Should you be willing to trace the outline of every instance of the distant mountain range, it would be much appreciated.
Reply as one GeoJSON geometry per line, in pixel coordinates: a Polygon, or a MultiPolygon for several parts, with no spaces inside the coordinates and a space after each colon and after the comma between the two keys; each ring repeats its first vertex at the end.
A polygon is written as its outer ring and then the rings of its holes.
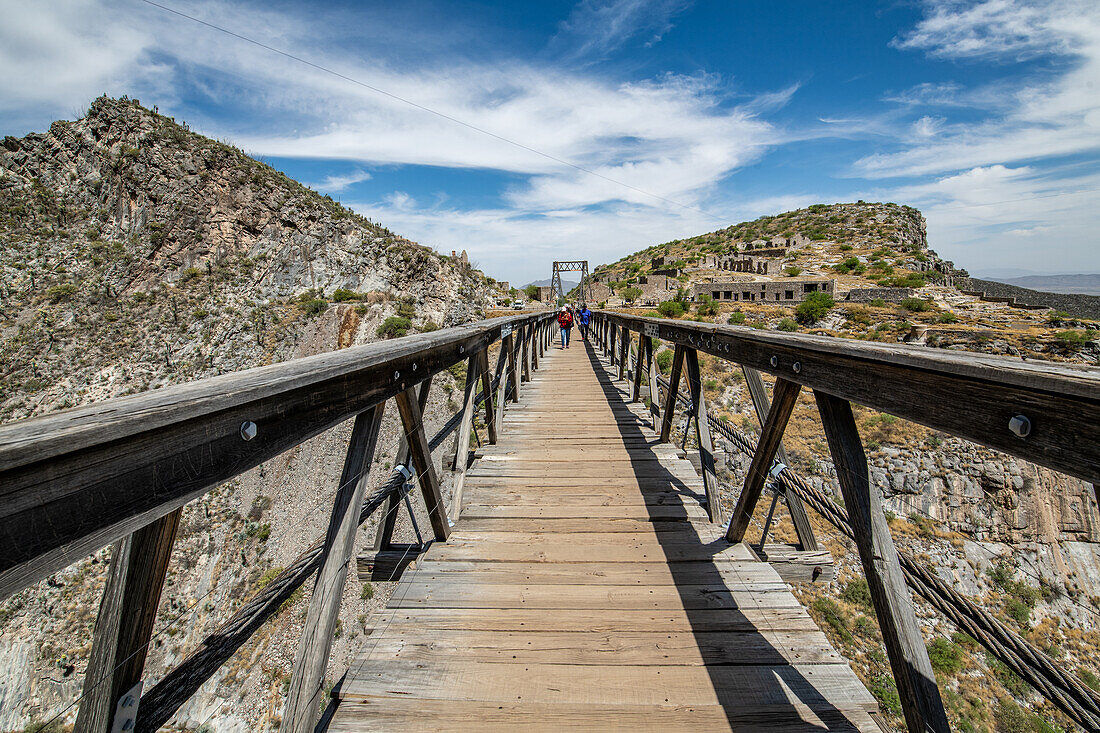
{"type": "Polygon", "coordinates": [[[1077,294],[1100,295],[1100,274],[1060,274],[1058,275],[1033,275],[1018,277],[989,277],[989,279],[1008,284],[1040,291],[1069,294],[1077,294]]]}
{"type": "MultiPolygon", "coordinates": [[[[551,286],[552,282],[552,278],[545,279],[534,281],[525,285],[520,288],[521,290],[529,285],[533,285],[539,287],[551,286]]],[[[562,279],[563,290],[567,292],[573,288],[578,284],[577,282],[564,279],[562,279]]]]}

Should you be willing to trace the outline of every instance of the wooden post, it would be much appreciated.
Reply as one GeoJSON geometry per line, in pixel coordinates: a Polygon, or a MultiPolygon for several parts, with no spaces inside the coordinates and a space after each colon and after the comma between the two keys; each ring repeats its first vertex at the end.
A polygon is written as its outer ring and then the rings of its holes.
{"type": "Polygon", "coordinates": [[[839,482],[902,704],[908,729],[912,731],[946,733],[950,730],[936,681],[881,504],[881,490],[871,483],[866,459],[850,404],[845,400],[815,390],[815,396],[839,482]]]}
{"type": "Polygon", "coordinates": [[[432,524],[435,540],[446,541],[449,534],[449,526],[437,476],[422,423],[422,415],[412,386],[394,397],[400,413],[414,469],[418,477],[423,497],[432,524]]]}
{"type": "MultiPolygon", "coordinates": [[[[818,545],[805,508],[798,496],[784,488],[783,493],[802,550],[818,550],[818,545]]],[[[763,428],[770,410],[770,403],[764,383],[759,371],[746,365],[741,365],[760,425],[763,428]]],[[[785,465],[789,463],[782,442],[779,442],[776,454],[777,460],[785,465]]]]}
{"type": "Polygon", "coordinates": [[[668,393],[665,400],[665,406],[663,412],[659,442],[666,443],[670,441],[671,431],[680,379],[684,360],[685,347],[677,343],[674,348],[674,356],[669,381],[668,393]]]}
{"type": "Polygon", "coordinates": [[[474,417],[476,410],[476,389],[479,378],[480,360],[475,354],[468,359],[462,418],[456,436],[456,449],[455,458],[452,469],[455,473],[449,517],[452,522],[457,520],[461,511],[462,494],[468,461],[468,449],[474,417]]]}
{"type": "Polygon", "coordinates": [[[369,471],[376,445],[385,404],[381,402],[356,417],[322,552],[323,561],[317,575],[296,656],[280,729],[289,733],[311,733],[319,719],[324,680],[349,564],[353,557],[355,536],[359,521],[359,516],[369,479],[369,471]]]}
{"type": "Polygon", "coordinates": [[[508,357],[506,344],[502,342],[495,370],[495,378],[498,378],[494,407],[495,417],[495,421],[499,430],[503,432],[503,423],[508,381],[509,377],[507,369],[507,365],[508,357]]]}
{"type": "Polygon", "coordinates": [[[609,342],[608,351],[608,359],[609,367],[613,367],[616,362],[616,337],[618,330],[614,325],[609,325],[608,342],[609,342]]]}
{"type": "Polygon", "coordinates": [[[630,334],[628,327],[624,324],[621,328],[621,332],[619,340],[619,350],[618,373],[617,379],[623,379],[627,366],[627,362],[629,354],[630,334]]]}
{"type": "Polygon", "coordinates": [[[486,414],[486,422],[489,444],[496,444],[498,439],[493,398],[492,382],[493,376],[489,370],[488,355],[488,346],[478,353],[479,369],[481,373],[482,389],[486,414]]]}
{"type": "Polygon", "coordinates": [[[693,349],[685,349],[685,362],[693,409],[697,441],[699,445],[700,459],[709,516],[711,521],[717,523],[721,523],[721,509],[719,501],[719,489],[715,471],[713,448],[702,385],[697,351],[693,349]]]}
{"type": "Polygon", "coordinates": [[[659,370],[655,356],[655,352],[651,343],[647,342],[648,348],[648,357],[650,396],[650,410],[653,422],[652,424],[655,431],[659,430],[659,422],[661,418],[661,413],[660,406],[661,402],[658,382],[657,377],[659,370]]]}
{"type": "Polygon", "coordinates": [[[512,403],[518,403],[520,390],[519,376],[516,361],[515,331],[503,339],[503,347],[507,352],[507,365],[508,378],[512,388],[512,403]]]}
{"type": "Polygon", "coordinates": [[[744,486],[733,513],[726,534],[727,541],[734,543],[742,541],[770,471],[776,452],[798,396],[800,385],[781,378],[777,378],[773,392],[774,399],[762,430],[758,444],[745,479],[744,486]]]}
{"type": "Polygon", "coordinates": [[[647,339],[644,333],[640,331],[638,341],[637,354],[633,384],[632,397],[631,401],[636,402],[639,400],[642,380],[642,374],[645,362],[645,346],[647,339]]]}
{"type": "MultiPolygon", "coordinates": [[[[374,549],[379,550],[387,549],[391,543],[397,517],[402,500],[400,494],[395,492],[388,497],[384,511],[375,534],[374,543],[374,549]]],[[[430,376],[419,384],[418,401],[419,409],[423,412],[428,399],[432,377],[430,376]]],[[[394,467],[404,465],[408,462],[409,450],[408,444],[402,435],[399,441],[399,446],[394,463],[394,467]]]]}
{"type": "Polygon", "coordinates": [[[520,327],[518,339],[519,339],[519,345],[521,376],[520,378],[522,382],[526,382],[530,381],[529,346],[529,326],[524,325],[520,327]]]}
{"type": "Polygon", "coordinates": [[[530,345],[531,371],[537,371],[538,367],[538,345],[539,337],[537,324],[533,324],[529,327],[530,339],[529,337],[530,345]]]}
{"type": "MultiPolygon", "coordinates": [[[[103,733],[111,730],[116,707],[123,696],[141,680],[157,609],[181,514],[182,507],[139,529],[113,545],[110,565],[93,636],[93,643],[84,680],[83,694],[74,729],[83,733],[103,733]]],[[[135,710],[140,691],[134,697],[135,710]]]]}

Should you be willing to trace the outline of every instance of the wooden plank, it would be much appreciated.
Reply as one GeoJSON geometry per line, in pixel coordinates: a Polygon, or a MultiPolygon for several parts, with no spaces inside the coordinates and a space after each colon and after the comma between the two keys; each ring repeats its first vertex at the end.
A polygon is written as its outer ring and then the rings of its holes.
{"type": "Polygon", "coordinates": [[[463,516],[463,524],[474,519],[513,518],[536,519],[629,519],[656,521],[676,519],[697,519],[706,520],[707,515],[698,503],[686,504],[648,505],[639,503],[631,506],[623,505],[564,505],[555,504],[513,504],[479,505],[467,504],[463,516]]]}
{"type": "Polygon", "coordinates": [[[306,733],[313,730],[319,717],[325,672],[327,666],[350,560],[352,556],[360,509],[363,503],[385,404],[381,403],[358,415],[355,420],[322,551],[322,563],[316,578],[296,655],[283,713],[281,728],[294,733],[306,733]]]}
{"type": "Polygon", "coordinates": [[[96,622],[75,730],[93,732],[111,730],[117,704],[123,695],[141,681],[158,605],[182,510],[170,513],[115,544],[112,549],[110,566],[96,622]]]}
{"type": "MultiPolygon", "coordinates": [[[[555,545],[539,547],[517,542],[497,542],[480,545],[474,541],[456,541],[445,545],[433,545],[432,558],[463,560],[488,560],[500,562],[586,562],[595,559],[605,562],[673,562],[705,560],[715,556],[715,552],[699,544],[629,545],[610,543],[600,545],[598,556],[593,545],[555,545]]],[[[732,559],[748,559],[749,551],[739,544],[721,551],[720,556],[732,559]]]]}
{"type": "Polygon", "coordinates": [[[767,544],[762,547],[753,545],[753,550],[778,573],[781,578],[788,583],[803,582],[832,582],[835,578],[835,570],[831,553],[826,549],[810,550],[802,550],[794,546],[785,544],[767,544]]]}
{"type": "Polygon", "coordinates": [[[870,591],[909,730],[946,732],[950,730],[932,668],[881,504],[880,489],[870,481],[868,467],[850,404],[846,400],[814,390],[815,396],[870,591]]]}
{"type": "Polygon", "coordinates": [[[439,484],[424,431],[420,409],[412,387],[396,396],[395,400],[402,420],[405,437],[410,449],[410,455],[432,526],[435,540],[446,541],[449,533],[449,526],[439,484]]]}
{"type": "Polygon", "coordinates": [[[495,632],[424,630],[410,627],[384,629],[372,635],[364,663],[394,659],[434,664],[446,659],[515,664],[573,664],[619,666],[831,664],[844,662],[820,631],[737,634],[717,632],[626,632],[613,635],[595,635],[583,632],[495,632]]]}
{"type": "Polygon", "coordinates": [[[519,403],[521,389],[520,385],[519,372],[517,365],[517,354],[516,335],[514,331],[513,333],[502,339],[502,348],[504,348],[507,354],[507,370],[509,383],[512,388],[511,398],[513,403],[519,403]]]}
{"type": "Polygon", "coordinates": [[[674,350],[674,356],[669,381],[669,386],[664,407],[659,440],[664,444],[670,441],[678,391],[686,348],[677,343],[674,350]]]}
{"type": "MultiPolygon", "coordinates": [[[[793,522],[795,531],[803,550],[813,551],[819,549],[805,508],[798,496],[789,490],[784,490],[783,495],[793,522]]],[[[762,378],[758,370],[743,365],[742,368],[758,420],[762,428],[770,411],[770,401],[762,378]]],[[[781,441],[776,450],[777,460],[786,465],[790,464],[781,441]]]]}
{"type": "Polygon", "coordinates": [[[640,332],[638,338],[637,355],[635,365],[631,402],[638,402],[641,390],[642,378],[642,374],[644,370],[646,349],[646,336],[640,332]]]}
{"type": "Polygon", "coordinates": [[[771,731],[775,733],[803,733],[808,729],[868,733],[882,733],[868,715],[855,711],[813,709],[799,702],[770,706],[675,705],[671,704],[647,705],[541,704],[537,703],[464,700],[430,700],[368,697],[361,701],[350,700],[341,702],[335,717],[328,729],[329,733],[357,733],[364,730],[382,730],[395,732],[434,730],[474,730],[486,733],[510,733],[517,730],[547,733],[564,730],[589,730],[658,733],[674,730],[741,731],[771,731]]]}
{"type": "Polygon", "coordinates": [[[551,614],[538,608],[496,609],[489,615],[483,609],[441,608],[384,609],[372,615],[372,626],[403,625],[425,630],[444,629],[495,631],[581,631],[593,634],[615,634],[627,632],[721,632],[733,634],[755,633],[761,629],[780,631],[814,631],[817,626],[802,607],[760,609],[755,607],[747,607],[734,613],[724,609],[683,609],[645,610],[623,609],[610,614],[605,610],[557,609],[551,614]]]}
{"type": "Polygon", "coordinates": [[[342,700],[414,695],[422,699],[477,699],[505,702],[625,704],[662,704],[673,700],[682,705],[712,704],[745,706],[748,699],[755,705],[782,706],[800,701],[815,708],[877,710],[877,703],[844,664],[796,665],[741,667],[728,666],[628,667],[580,665],[521,665],[447,661],[429,667],[417,662],[371,660],[354,666],[338,692],[342,700]],[[469,684],[469,680],[477,680],[476,687],[469,684]]]}
{"type": "Polygon", "coordinates": [[[731,542],[739,542],[743,540],[759,498],[769,474],[778,446],[793,410],[801,387],[797,384],[783,379],[777,379],[774,388],[774,400],[769,411],[741,493],[731,518],[726,534],[726,539],[731,542]]]}
{"type": "Polygon", "coordinates": [[[571,563],[506,562],[443,560],[425,557],[418,562],[417,580],[423,582],[446,582],[484,584],[573,584],[584,583],[600,586],[640,586],[701,585],[709,583],[721,583],[728,589],[744,590],[753,587],[783,589],[782,582],[775,569],[766,563],[730,560],[685,562],[672,564],[643,562],[635,563],[614,563],[594,561],[571,563]]]}

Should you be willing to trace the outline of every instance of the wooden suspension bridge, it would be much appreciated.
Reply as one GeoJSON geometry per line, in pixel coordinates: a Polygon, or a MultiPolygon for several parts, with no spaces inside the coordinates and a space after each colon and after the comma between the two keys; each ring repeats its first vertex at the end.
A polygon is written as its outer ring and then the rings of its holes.
{"type": "Polygon", "coordinates": [[[158,730],[307,580],[312,590],[280,730],[633,729],[876,730],[874,700],[790,593],[781,576],[824,570],[806,515],[807,504],[856,542],[910,731],[947,731],[947,720],[909,596],[918,593],[1088,730],[1100,730],[1100,698],[1039,651],[894,547],[849,406],[862,403],[1095,483],[1100,479],[1100,372],[1094,369],[597,312],[591,340],[552,350],[553,313],[513,316],[278,364],[0,426],[0,598],[8,595],[111,543],[114,548],[75,726],[78,731],[158,730]],[[145,686],[145,657],[183,503],[351,417],[354,426],[327,533],[154,684],[145,686]],[[326,698],[324,678],[347,574],[356,565],[355,530],[376,511],[385,511],[373,545],[358,559],[360,576],[381,572],[402,577],[354,663],[326,698]],[[782,434],[801,387],[813,389],[844,499],[844,508],[809,487],[782,460],[782,434]],[[742,365],[763,426],[757,442],[708,417],[699,372],[700,351],[742,365]],[[426,435],[422,413],[432,375],[462,360],[467,366],[463,408],[435,436],[426,435]],[[798,548],[746,545],[745,533],[766,486],[785,501],[799,535],[798,548]],[[753,456],[733,513],[724,518],[713,456],[716,433],[753,456]],[[379,488],[366,485],[385,405],[394,400],[405,434],[393,476],[379,488]],[[395,509],[418,486],[430,519],[433,541],[411,546],[393,543],[395,509]],[[473,454],[455,453],[450,503],[445,501],[432,455],[453,432],[464,447],[482,410],[489,444],[473,454]],[[695,466],[670,441],[679,408],[699,445],[695,466]],[[676,347],[670,375],[659,375],[653,349],[661,341],[676,347]],[[770,400],[759,373],[776,377],[770,400]]]}

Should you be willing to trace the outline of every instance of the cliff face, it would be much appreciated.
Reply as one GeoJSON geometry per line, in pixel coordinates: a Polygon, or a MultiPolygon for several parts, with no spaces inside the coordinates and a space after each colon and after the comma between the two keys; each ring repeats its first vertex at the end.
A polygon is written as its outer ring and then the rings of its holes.
{"type": "MultiPolygon", "coordinates": [[[[396,235],[224,144],[207,139],[131,101],[98,99],[83,120],[55,123],[47,133],[4,139],[0,149],[0,420],[6,421],[120,395],[376,340],[380,324],[392,316],[408,319],[410,332],[452,325],[481,317],[488,290],[483,274],[396,235]]],[[[347,423],[231,481],[185,507],[146,667],[146,686],[153,684],[268,580],[324,532],[351,428],[347,423]]],[[[0,732],[48,720],[79,697],[110,550],[105,549],[0,604],[0,732]]],[[[308,596],[296,597],[180,711],[173,729],[275,730],[308,596]]],[[[364,587],[352,578],[347,586],[329,677],[342,671],[362,640],[362,619],[387,597],[389,583],[364,587]]],[[[435,380],[426,412],[429,434],[455,410],[456,377],[445,372],[435,380]]],[[[372,472],[372,486],[386,478],[399,440],[395,410],[386,415],[372,472]]],[[[363,528],[357,547],[369,544],[374,529],[363,528]]],[[[72,722],[77,707],[69,707],[60,720],[72,722]]],[[[408,528],[399,522],[399,539],[406,540],[408,528]]]]}

